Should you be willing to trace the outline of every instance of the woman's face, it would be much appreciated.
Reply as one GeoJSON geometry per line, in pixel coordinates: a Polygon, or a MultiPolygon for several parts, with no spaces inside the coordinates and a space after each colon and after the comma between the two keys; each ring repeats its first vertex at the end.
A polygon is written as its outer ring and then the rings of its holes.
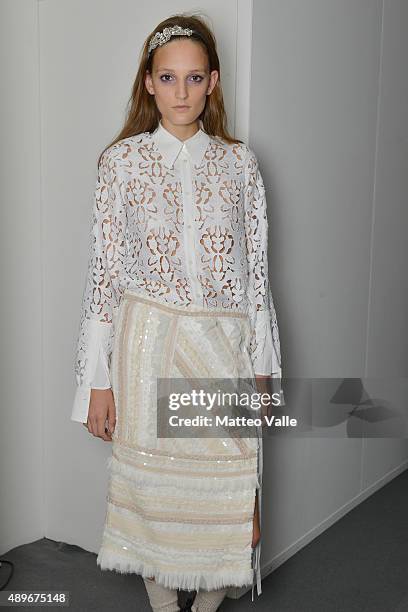
{"type": "Polygon", "coordinates": [[[152,70],[152,74],[146,73],[145,84],[149,93],[155,96],[156,104],[163,120],[163,124],[171,124],[175,126],[188,125],[196,121],[206,105],[206,96],[211,93],[218,79],[218,71],[214,70],[209,74],[207,56],[200,43],[195,42],[188,39],[174,39],[155,49],[152,70]],[[183,105],[187,107],[183,109],[176,108],[183,105]]]}

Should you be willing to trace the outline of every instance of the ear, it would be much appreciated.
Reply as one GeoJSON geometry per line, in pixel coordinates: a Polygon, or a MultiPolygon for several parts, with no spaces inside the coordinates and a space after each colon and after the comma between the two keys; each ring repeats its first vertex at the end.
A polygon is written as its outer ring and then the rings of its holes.
{"type": "Polygon", "coordinates": [[[207,95],[211,94],[212,91],[216,85],[219,75],[217,70],[213,70],[210,74],[210,81],[209,86],[207,91],[207,95]]]}
{"type": "Polygon", "coordinates": [[[148,92],[152,95],[154,95],[154,89],[151,75],[149,71],[146,71],[145,78],[145,85],[148,92]]]}

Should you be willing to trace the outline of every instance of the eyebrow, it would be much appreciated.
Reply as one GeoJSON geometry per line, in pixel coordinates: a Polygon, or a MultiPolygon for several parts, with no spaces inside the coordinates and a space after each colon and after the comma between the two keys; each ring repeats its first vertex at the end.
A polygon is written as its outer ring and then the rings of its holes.
{"type": "MultiPolygon", "coordinates": [[[[195,68],[188,71],[189,72],[206,72],[206,69],[204,68],[195,68]]],[[[172,72],[175,70],[168,68],[160,67],[156,69],[158,70],[156,71],[165,71],[172,72]]]]}

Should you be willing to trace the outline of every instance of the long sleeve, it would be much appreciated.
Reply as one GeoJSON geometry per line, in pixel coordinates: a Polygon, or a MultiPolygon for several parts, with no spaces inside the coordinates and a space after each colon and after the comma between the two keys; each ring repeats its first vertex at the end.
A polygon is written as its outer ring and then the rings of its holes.
{"type": "Polygon", "coordinates": [[[114,334],[114,325],[119,305],[121,292],[120,281],[125,255],[126,209],[120,187],[114,155],[111,149],[104,152],[101,159],[93,199],[88,266],[83,294],[74,369],[77,386],[72,410],[71,421],[87,422],[91,388],[107,389],[111,387],[110,370],[110,363],[114,334]]]}
{"type": "Polygon", "coordinates": [[[250,319],[252,327],[251,344],[250,342],[251,356],[255,374],[267,375],[277,378],[282,377],[280,344],[276,313],[268,276],[268,228],[267,207],[264,184],[259,168],[258,162],[252,150],[248,148],[245,164],[245,222],[247,251],[249,271],[248,286],[248,294],[250,305],[250,319]]]}

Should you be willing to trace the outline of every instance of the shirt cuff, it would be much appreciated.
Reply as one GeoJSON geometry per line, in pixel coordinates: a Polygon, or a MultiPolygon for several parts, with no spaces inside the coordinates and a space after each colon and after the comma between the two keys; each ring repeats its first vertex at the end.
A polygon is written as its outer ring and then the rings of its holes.
{"type": "Polygon", "coordinates": [[[95,371],[92,380],[91,384],[91,388],[102,389],[107,389],[111,387],[111,380],[108,362],[108,357],[101,344],[99,351],[97,362],[95,367],[95,371]]]}
{"type": "Polygon", "coordinates": [[[281,377],[281,368],[276,349],[274,345],[269,310],[264,310],[256,312],[255,331],[255,347],[252,356],[253,369],[255,374],[271,376],[277,377],[281,377]]]}
{"type": "Polygon", "coordinates": [[[111,388],[111,383],[107,350],[108,352],[109,342],[111,331],[111,325],[94,320],[90,320],[88,324],[88,328],[86,360],[86,366],[85,370],[81,376],[77,374],[76,379],[77,385],[71,415],[71,420],[83,423],[87,423],[91,390],[92,388],[101,389],[111,388]]]}
{"type": "Polygon", "coordinates": [[[80,385],[82,386],[77,386],[75,394],[73,407],[72,409],[71,420],[76,422],[87,423],[90,397],[90,393],[91,387],[88,385],[80,385]]]}

